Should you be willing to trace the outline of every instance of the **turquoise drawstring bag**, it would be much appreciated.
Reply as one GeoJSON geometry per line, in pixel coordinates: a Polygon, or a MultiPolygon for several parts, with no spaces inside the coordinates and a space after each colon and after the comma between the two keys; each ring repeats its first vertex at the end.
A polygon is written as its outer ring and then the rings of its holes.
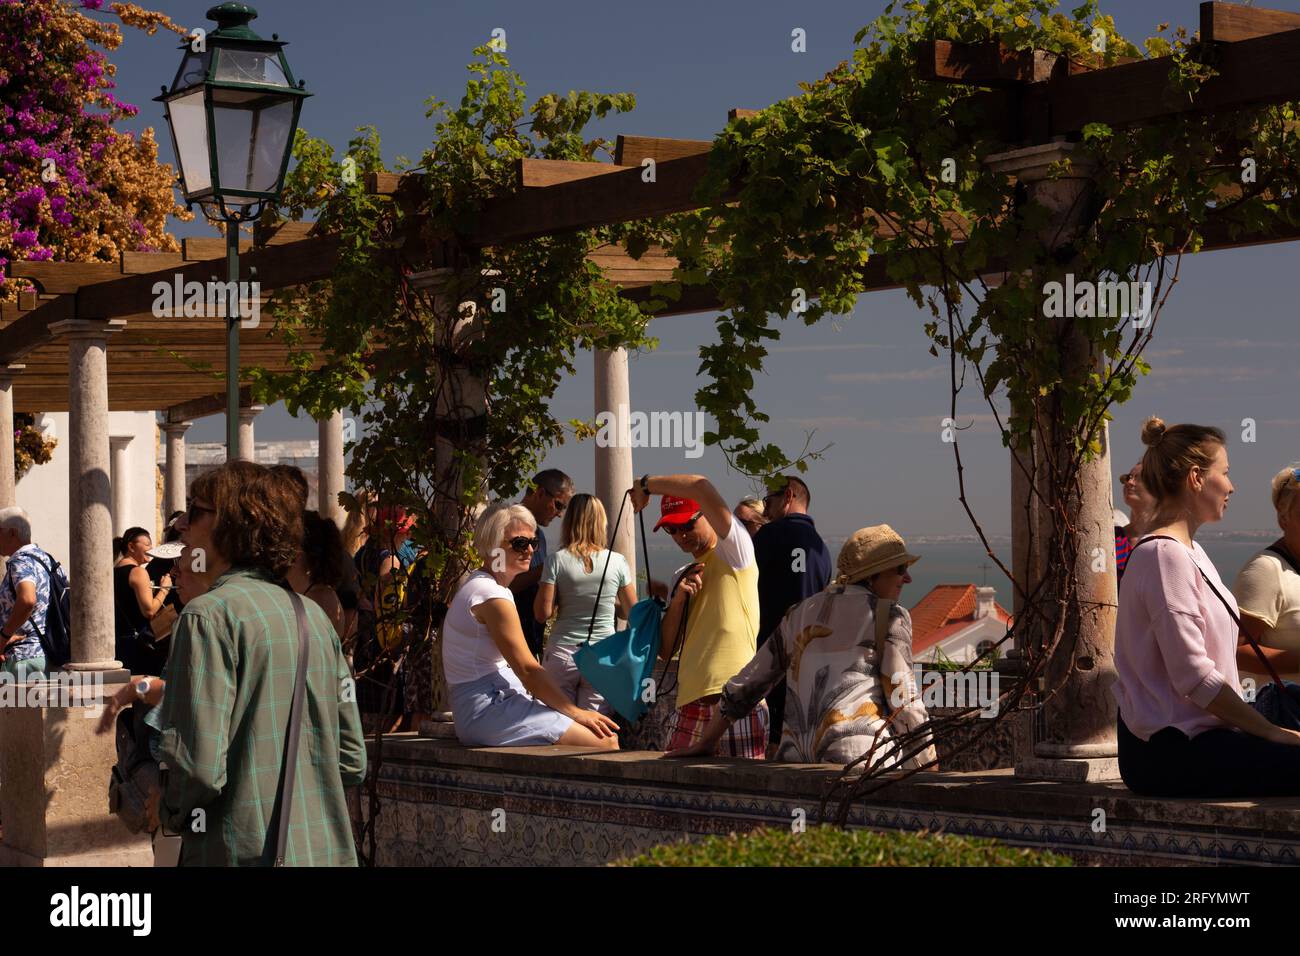
{"type": "MultiPolygon", "coordinates": [[[[595,616],[612,552],[613,536],[611,532],[610,551],[600,583],[586,642],[574,651],[574,661],[583,677],[601,694],[611,707],[631,723],[635,723],[645,714],[654,698],[653,676],[661,641],[660,629],[665,606],[657,597],[639,600],[629,611],[628,627],[594,643],[591,639],[595,616]]],[[[649,582],[648,546],[646,540],[643,513],[640,528],[646,572],[649,582]]],[[[612,532],[617,531],[627,499],[626,494],[612,532]]]]}

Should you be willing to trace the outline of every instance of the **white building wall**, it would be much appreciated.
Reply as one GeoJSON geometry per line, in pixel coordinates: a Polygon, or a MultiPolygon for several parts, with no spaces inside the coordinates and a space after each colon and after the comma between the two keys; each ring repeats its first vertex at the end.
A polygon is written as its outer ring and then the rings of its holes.
{"type": "MultiPolygon", "coordinates": [[[[32,520],[34,540],[58,559],[72,575],[76,569],[68,567],[69,543],[69,511],[68,414],[60,412],[38,416],[37,425],[45,430],[46,436],[58,439],[50,462],[32,468],[16,485],[17,504],[28,512],[32,520]]],[[[126,519],[127,525],[140,525],[157,536],[158,501],[157,496],[158,454],[155,412],[109,412],[110,437],[132,437],[127,453],[130,491],[126,519]]]]}

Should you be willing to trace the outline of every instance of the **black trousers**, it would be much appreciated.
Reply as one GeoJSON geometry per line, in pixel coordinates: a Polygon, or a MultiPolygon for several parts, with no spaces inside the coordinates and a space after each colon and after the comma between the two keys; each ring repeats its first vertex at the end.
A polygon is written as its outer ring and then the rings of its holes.
{"type": "Polygon", "coordinates": [[[1207,730],[1191,738],[1176,728],[1168,726],[1154,734],[1148,742],[1132,734],[1119,714],[1117,720],[1119,768],[1124,784],[1137,795],[1164,797],[1236,797],[1300,795],[1300,747],[1271,742],[1255,735],[1227,728],[1207,730]]]}

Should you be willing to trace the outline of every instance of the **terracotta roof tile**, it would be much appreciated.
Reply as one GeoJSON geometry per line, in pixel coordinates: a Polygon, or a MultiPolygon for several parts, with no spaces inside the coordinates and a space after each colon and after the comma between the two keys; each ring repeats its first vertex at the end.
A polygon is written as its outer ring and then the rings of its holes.
{"type": "Polygon", "coordinates": [[[932,632],[938,630],[954,620],[969,616],[975,610],[976,588],[973,584],[938,584],[910,610],[912,625],[914,647],[932,632]]]}

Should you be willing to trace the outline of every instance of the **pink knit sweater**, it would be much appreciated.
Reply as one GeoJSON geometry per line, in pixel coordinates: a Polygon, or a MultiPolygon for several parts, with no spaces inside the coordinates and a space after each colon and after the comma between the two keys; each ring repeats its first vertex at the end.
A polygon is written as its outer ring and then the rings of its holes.
{"type": "Polygon", "coordinates": [[[1142,740],[1171,725],[1191,737],[1209,729],[1230,726],[1204,709],[1225,684],[1241,695],[1236,662],[1237,628],[1227,610],[1196,569],[1198,565],[1237,612],[1235,599],[1201,546],[1194,542],[1190,550],[1178,541],[1157,539],[1136,548],[1130,556],[1121,585],[1115,644],[1115,664],[1118,677],[1115,693],[1125,725],[1142,740]]]}

